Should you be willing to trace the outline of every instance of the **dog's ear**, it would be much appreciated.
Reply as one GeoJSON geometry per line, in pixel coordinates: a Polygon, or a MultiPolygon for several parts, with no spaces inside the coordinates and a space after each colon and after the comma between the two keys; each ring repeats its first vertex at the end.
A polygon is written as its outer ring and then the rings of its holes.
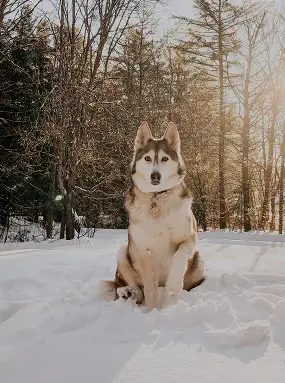
{"type": "Polygon", "coordinates": [[[168,143],[170,147],[176,151],[178,153],[180,153],[180,139],[178,130],[176,125],[172,122],[170,122],[167,127],[163,137],[168,143]]]}
{"type": "Polygon", "coordinates": [[[137,132],[137,135],[135,141],[135,145],[134,149],[136,150],[144,146],[149,140],[153,138],[151,131],[147,122],[144,121],[140,126],[137,132]]]}

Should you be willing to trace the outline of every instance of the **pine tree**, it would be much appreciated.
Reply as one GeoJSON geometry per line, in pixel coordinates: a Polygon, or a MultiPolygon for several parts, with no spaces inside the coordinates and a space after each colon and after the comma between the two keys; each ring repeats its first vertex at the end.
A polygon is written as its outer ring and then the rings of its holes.
{"type": "Polygon", "coordinates": [[[47,44],[41,37],[36,35],[36,27],[30,7],[24,6],[21,10],[21,17],[9,33],[2,35],[1,44],[2,60],[0,60],[0,103],[1,153],[2,165],[0,170],[1,186],[1,193],[2,225],[6,226],[10,214],[21,214],[37,220],[46,197],[44,177],[45,171],[43,164],[37,167],[37,163],[41,164],[37,146],[37,138],[39,137],[41,124],[40,109],[50,88],[49,75],[49,48],[47,44]]]}

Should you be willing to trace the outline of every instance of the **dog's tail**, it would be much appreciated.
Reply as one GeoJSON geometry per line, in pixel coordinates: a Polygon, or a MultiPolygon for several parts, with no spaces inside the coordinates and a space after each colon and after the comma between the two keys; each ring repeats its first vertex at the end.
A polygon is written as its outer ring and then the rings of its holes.
{"type": "Polygon", "coordinates": [[[115,281],[109,280],[101,280],[97,285],[95,294],[97,299],[105,301],[113,301],[117,299],[118,299],[117,290],[118,285],[115,281]]]}

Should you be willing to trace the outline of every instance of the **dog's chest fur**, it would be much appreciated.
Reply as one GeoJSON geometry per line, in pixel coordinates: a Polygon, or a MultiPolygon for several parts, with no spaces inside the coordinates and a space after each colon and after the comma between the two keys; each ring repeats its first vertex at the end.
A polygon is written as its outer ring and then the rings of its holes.
{"type": "Polygon", "coordinates": [[[165,283],[172,257],[179,245],[194,234],[194,229],[193,214],[191,208],[191,199],[188,197],[181,197],[183,189],[180,185],[166,192],[155,194],[146,194],[136,190],[130,199],[126,199],[126,205],[129,215],[129,231],[131,239],[136,250],[131,255],[135,265],[138,261],[137,257],[147,257],[151,256],[159,273],[160,283],[165,283]]]}

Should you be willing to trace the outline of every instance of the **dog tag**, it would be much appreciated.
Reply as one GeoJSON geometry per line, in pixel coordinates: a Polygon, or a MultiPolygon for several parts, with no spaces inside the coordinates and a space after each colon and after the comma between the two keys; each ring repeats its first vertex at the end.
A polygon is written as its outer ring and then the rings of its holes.
{"type": "Polygon", "coordinates": [[[159,211],[159,209],[156,202],[152,202],[151,207],[151,212],[154,217],[158,215],[159,211]]]}

